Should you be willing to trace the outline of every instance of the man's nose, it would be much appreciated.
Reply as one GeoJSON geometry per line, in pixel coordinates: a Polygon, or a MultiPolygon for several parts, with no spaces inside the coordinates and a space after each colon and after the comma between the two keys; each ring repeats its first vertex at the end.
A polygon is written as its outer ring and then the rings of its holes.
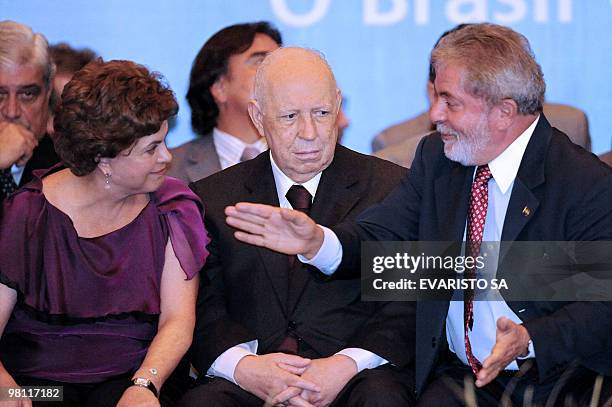
{"type": "Polygon", "coordinates": [[[435,97],[429,111],[429,117],[431,122],[435,124],[443,122],[446,120],[446,105],[444,101],[439,97],[435,97]]]}
{"type": "Polygon", "coordinates": [[[300,120],[301,122],[299,137],[307,140],[311,140],[316,138],[316,128],[313,117],[310,115],[303,115],[300,120]]]}
{"type": "Polygon", "coordinates": [[[16,95],[9,94],[7,98],[2,102],[1,111],[3,118],[6,120],[12,121],[18,119],[21,115],[21,107],[17,99],[16,95]]]}

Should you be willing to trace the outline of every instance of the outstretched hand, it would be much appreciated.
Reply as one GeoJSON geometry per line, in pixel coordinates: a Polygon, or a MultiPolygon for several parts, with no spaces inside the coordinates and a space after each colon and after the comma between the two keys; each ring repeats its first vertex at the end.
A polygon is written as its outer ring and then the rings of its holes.
{"type": "Polygon", "coordinates": [[[477,387],[482,387],[494,380],[503,369],[518,357],[523,357],[527,355],[529,346],[530,336],[527,330],[523,325],[517,324],[505,317],[502,317],[497,320],[496,342],[490,354],[484,361],[475,383],[477,387]]]}
{"type": "Polygon", "coordinates": [[[303,213],[295,210],[259,204],[242,202],[232,206],[226,207],[225,211],[227,224],[239,230],[234,234],[237,239],[246,243],[264,247],[279,252],[292,255],[300,254],[309,259],[315,256],[323,242],[324,235],[323,231],[313,220],[303,213]]]}

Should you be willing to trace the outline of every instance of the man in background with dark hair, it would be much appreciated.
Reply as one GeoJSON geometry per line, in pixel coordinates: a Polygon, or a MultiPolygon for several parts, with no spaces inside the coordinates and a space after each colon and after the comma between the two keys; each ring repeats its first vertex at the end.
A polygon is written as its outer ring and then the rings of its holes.
{"type": "Polygon", "coordinates": [[[240,162],[253,158],[267,148],[266,142],[259,134],[249,118],[247,107],[251,94],[256,69],[266,55],[282,45],[281,34],[267,22],[256,22],[229,26],[216,33],[207,41],[199,52],[192,67],[187,98],[192,111],[192,129],[201,137],[171,150],[174,158],[169,174],[188,182],[193,182],[240,162]]]}
{"type": "Polygon", "coordinates": [[[58,98],[60,98],[64,87],[70,80],[74,74],[90,62],[97,57],[96,53],[89,48],[76,49],[64,42],[49,46],[49,51],[52,60],[56,66],[56,74],[53,82],[53,86],[58,98]]]}

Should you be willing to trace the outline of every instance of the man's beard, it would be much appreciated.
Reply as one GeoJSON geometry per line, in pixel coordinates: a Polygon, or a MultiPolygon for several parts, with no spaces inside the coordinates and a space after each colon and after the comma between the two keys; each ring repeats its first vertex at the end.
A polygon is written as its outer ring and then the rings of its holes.
{"type": "Polygon", "coordinates": [[[479,157],[487,146],[491,139],[488,126],[487,115],[483,113],[475,126],[462,132],[456,130],[444,124],[436,124],[436,130],[442,134],[453,136],[456,140],[452,141],[444,141],[444,154],[449,159],[460,163],[465,166],[483,164],[479,162],[479,157]]]}

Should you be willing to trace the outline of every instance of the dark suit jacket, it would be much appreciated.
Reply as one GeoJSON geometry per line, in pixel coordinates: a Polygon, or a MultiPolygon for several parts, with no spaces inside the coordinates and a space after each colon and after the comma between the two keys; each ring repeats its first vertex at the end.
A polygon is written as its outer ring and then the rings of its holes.
{"type": "MultiPolygon", "coordinates": [[[[46,134],[39,142],[38,146],[33,151],[33,155],[28,161],[25,166],[18,186],[21,187],[33,179],[33,171],[39,169],[44,169],[49,168],[61,161],[55,151],[51,138],[46,134]]],[[[6,198],[0,190],[0,203],[6,198]]]]}
{"type": "Polygon", "coordinates": [[[55,151],[53,143],[49,135],[45,135],[34,150],[31,158],[26,164],[24,171],[20,180],[19,187],[23,186],[32,180],[34,170],[49,168],[60,162],[60,158],[55,151]]]}
{"type": "MultiPolygon", "coordinates": [[[[384,357],[399,368],[403,368],[412,360],[414,347],[414,308],[406,303],[360,302],[360,279],[331,281],[314,268],[305,266],[293,274],[289,286],[288,275],[288,256],[239,242],[233,236],[233,230],[225,222],[224,207],[243,201],[279,205],[269,154],[265,153],[252,160],[236,165],[193,184],[192,188],[205,203],[205,224],[212,239],[209,258],[201,276],[201,286],[197,307],[197,320],[192,349],[192,362],[200,372],[206,372],[217,357],[232,346],[256,339],[259,344],[258,353],[268,353],[276,350],[288,331],[292,331],[311,347],[315,357],[327,357],[346,347],[361,347],[384,357]]],[[[352,219],[364,209],[381,200],[395,187],[406,170],[396,165],[337,146],[334,159],[322,175],[310,214],[319,224],[330,225],[352,219]]]]}
{"type": "MultiPolygon", "coordinates": [[[[514,183],[502,233],[502,241],[612,241],[612,170],[593,155],[570,141],[563,133],[551,127],[546,118],[542,115],[527,147],[514,183]],[[532,210],[527,217],[522,212],[526,206],[532,210]]],[[[437,133],[424,138],[418,148],[412,168],[400,187],[390,194],[381,205],[371,208],[359,217],[358,224],[335,229],[343,245],[344,254],[343,263],[338,271],[339,277],[350,272],[351,263],[358,257],[359,239],[390,240],[461,241],[464,230],[474,167],[465,167],[446,158],[443,153],[443,143],[437,133]]],[[[509,306],[521,317],[533,340],[540,380],[557,375],[572,361],[604,374],[612,374],[612,307],[609,303],[593,302],[508,302],[509,306]]],[[[418,302],[417,309],[416,385],[418,393],[422,390],[442,350],[446,347],[445,320],[449,305],[448,301],[418,302]]]]}

